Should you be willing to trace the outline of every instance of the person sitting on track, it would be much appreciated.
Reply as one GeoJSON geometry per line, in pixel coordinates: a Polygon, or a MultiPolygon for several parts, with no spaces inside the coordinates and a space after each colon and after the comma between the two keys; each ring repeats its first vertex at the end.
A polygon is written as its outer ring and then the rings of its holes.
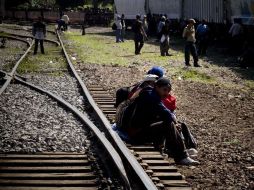
{"type": "Polygon", "coordinates": [[[181,137],[181,136],[176,127],[171,111],[164,106],[161,100],[167,97],[171,89],[171,85],[169,80],[165,78],[161,78],[156,81],[154,88],[149,86],[141,90],[138,97],[133,100],[129,100],[125,107],[121,108],[116,119],[117,123],[117,127],[121,129],[129,138],[132,143],[143,144],[149,142],[153,142],[154,146],[158,148],[165,142],[165,147],[166,153],[173,157],[176,163],[180,164],[189,165],[193,165],[198,164],[198,162],[190,158],[185,148],[184,142],[181,137]]]}
{"type": "Polygon", "coordinates": [[[35,39],[35,43],[34,54],[35,55],[37,54],[38,46],[39,42],[40,43],[40,47],[42,55],[43,54],[45,54],[44,50],[44,46],[43,44],[44,40],[46,37],[46,26],[42,21],[42,17],[38,17],[38,21],[37,22],[33,24],[32,32],[32,36],[33,35],[35,39]]]}

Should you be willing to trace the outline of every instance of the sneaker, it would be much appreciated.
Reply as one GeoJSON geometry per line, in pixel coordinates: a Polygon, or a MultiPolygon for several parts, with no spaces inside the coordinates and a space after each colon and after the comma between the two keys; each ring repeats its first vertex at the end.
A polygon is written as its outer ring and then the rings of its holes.
{"type": "Polygon", "coordinates": [[[198,153],[198,151],[196,149],[192,148],[190,149],[188,149],[186,150],[190,157],[196,157],[198,153]]]}
{"type": "Polygon", "coordinates": [[[200,163],[199,162],[194,160],[189,157],[185,158],[178,162],[177,164],[184,165],[199,165],[200,163]]]}

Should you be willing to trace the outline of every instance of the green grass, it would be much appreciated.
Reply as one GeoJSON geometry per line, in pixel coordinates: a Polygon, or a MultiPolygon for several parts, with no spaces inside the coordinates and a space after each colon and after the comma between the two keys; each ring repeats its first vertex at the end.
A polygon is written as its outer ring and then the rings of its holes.
{"type": "MultiPolygon", "coordinates": [[[[51,71],[57,70],[66,69],[67,65],[67,64],[62,55],[60,51],[61,50],[60,47],[50,46],[45,46],[45,48],[46,54],[44,55],[39,52],[38,53],[35,57],[31,52],[22,62],[18,68],[17,72],[18,71],[20,73],[39,72],[43,70],[53,70],[51,71]]],[[[56,74],[58,75],[58,71],[56,74]]]]}
{"type": "MultiPolygon", "coordinates": [[[[160,57],[160,51],[159,44],[153,40],[148,40],[145,44],[141,55],[134,55],[134,44],[133,40],[128,40],[123,43],[115,43],[115,37],[114,33],[107,29],[103,28],[99,29],[98,28],[88,32],[85,36],[82,36],[80,32],[69,32],[65,33],[65,38],[69,41],[68,48],[71,53],[77,53],[78,58],[85,64],[98,64],[118,66],[140,66],[145,70],[155,65],[161,66],[165,68],[170,77],[181,80],[185,80],[199,82],[209,84],[217,84],[226,88],[236,88],[250,90],[254,90],[253,72],[239,69],[234,69],[234,71],[242,77],[244,82],[240,84],[225,80],[223,76],[221,78],[221,67],[214,64],[211,65],[201,59],[199,60],[203,66],[202,68],[197,68],[191,67],[187,69],[184,66],[184,53],[183,55],[184,41],[180,38],[173,38],[170,47],[170,53],[174,55],[170,57],[160,57]]],[[[127,39],[132,39],[131,33],[127,33],[127,39]]],[[[224,58],[219,59],[217,60],[223,62],[224,58]]]]}
{"type": "Polygon", "coordinates": [[[249,89],[254,90],[254,81],[252,80],[247,80],[246,79],[245,84],[249,89]]]}
{"type": "MultiPolygon", "coordinates": [[[[113,34],[106,34],[111,37],[106,37],[101,35],[95,34],[89,34],[82,36],[78,33],[68,32],[70,33],[66,33],[66,38],[72,41],[76,52],[81,60],[87,63],[100,64],[108,64],[124,66],[128,66],[134,64],[142,65],[140,64],[150,63],[156,65],[168,65],[169,61],[169,57],[160,57],[159,46],[151,43],[146,43],[142,51],[143,53],[140,55],[134,55],[134,43],[132,40],[128,40],[124,43],[115,43],[115,39],[112,38],[113,34]]],[[[170,59],[173,60],[179,60],[180,56],[181,58],[183,54],[172,50],[173,55],[170,59]]]]}
{"type": "Polygon", "coordinates": [[[197,70],[200,68],[184,68],[174,67],[170,69],[170,73],[171,77],[182,80],[189,80],[204,83],[216,83],[215,77],[214,79],[213,77],[207,74],[202,72],[203,71],[197,70]]]}

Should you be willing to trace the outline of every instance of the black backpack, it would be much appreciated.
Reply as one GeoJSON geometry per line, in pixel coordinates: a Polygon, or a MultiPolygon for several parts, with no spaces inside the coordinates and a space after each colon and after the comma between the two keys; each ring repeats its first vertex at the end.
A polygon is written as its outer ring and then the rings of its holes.
{"type": "Polygon", "coordinates": [[[115,108],[116,108],[123,102],[128,99],[130,91],[130,87],[125,87],[118,89],[116,93],[116,97],[115,108]]]}
{"type": "Polygon", "coordinates": [[[126,129],[132,126],[132,122],[136,112],[137,106],[137,100],[138,98],[134,99],[136,100],[127,100],[121,103],[118,107],[116,113],[116,124],[119,128],[124,129],[126,129]]]}

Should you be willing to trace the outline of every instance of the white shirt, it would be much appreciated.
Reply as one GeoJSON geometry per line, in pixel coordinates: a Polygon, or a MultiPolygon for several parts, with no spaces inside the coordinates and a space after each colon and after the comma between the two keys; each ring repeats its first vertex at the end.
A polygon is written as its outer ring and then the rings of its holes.
{"type": "Polygon", "coordinates": [[[65,22],[67,24],[68,24],[70,19],[69,19],[68,15],[63,15],[62,18],[65,22]]]}
{"type": "Polygon", "coordinates": [[[117,19],[116,22],[117,29],[120,29],[120,31],[123,27],[121,21],[122,20],[117,19]]]}

